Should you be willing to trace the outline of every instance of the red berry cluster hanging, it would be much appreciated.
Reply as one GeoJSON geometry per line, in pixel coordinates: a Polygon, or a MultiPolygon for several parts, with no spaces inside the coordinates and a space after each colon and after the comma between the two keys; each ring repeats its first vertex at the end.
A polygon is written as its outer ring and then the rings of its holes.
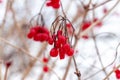
{"type": "MultiPolygon", "coordinates": [[[[50,56],[55,57],[57,57],[59,54],[60,59],[64,59],[65,57],[65,55],[70,56],[72,56],[74,54],[74,50],[71,46],[69,39],[71,35],[71,33],[69,37],[69,34],[67,26],[67,22],[69,22],[69,23],[71,22],[67,19],[61,16],[57,17],[53,23],[52,28],[51,26],[52,31],[51,34],[53,35],[50,35],[50,33],[47,28],[46,29],[42,23],[41,23],[42,25],[39,24],[38,26],[38,24],[31,28],[30,31],[27,36],[29,39],[33,39],[34,41],[38,41],[42,42],[46,41],[47,42],[51,45],[54,44],[54,46],[50,51],[50,56]]],[[[74,32],[74,28],[73,27],[72,24],[70,24],[72,27],[70,28],[73,28],[73,30],[72,32],[74,32]]],[[[42,19],[44,18],[40,19],[40,20],[44,20],[42,19]]],[[[45,21],[40,21],[43,22],[45,21]]],[[[39,23],[38,21],[37,23],[39,23]]],[[[71,39],[72,41],[72,38],[71,39]]]]}
{"type": "Polygon", "coordinates": [[[48,29],[42,26],[37,25],[33,27],[30,29],[30,31],[27,36],[28,36],[29,39],[33,38],[35,41],[40,41],[41,42],[48,41],[49,37],[50,37],[49,34],[49,33],[48,29]]]}
{"type": "Polygon", "coordinates": [[[59,19],[59,17],[53,22],[52,28],[53,32],[52,35],[52,40],[54,44],[54,46],[50,51],[50,56],[55,57],[57,57],[59,54],[60,59],[64,59],[65,57],[65,55],[72,56],[74,54],[74,50],[71,46],[71,45],[69,41],[67,29],[66,25],[67,27],[66,23],[67,21],[63,16],[62,19],[59,19]],[[59,20],[59,24],[58,22],[59,20]]]}
{"type": "Polygon", "coordinates": [[[44,26],[44,22],[43,18],[41,14],[38,14],[37,19],[38,20],[34,23],[38,23],[34,25],[36,26],[32,26],[28,34],[27,33],[27,37],[30,39],[33,39],[35,41],[41,41],[39,42],[49,41],[49,39],[51,39],[49,34],[50,34],[49,30],[44,26]]]}
{"type": "Polygon", "coordinates": [[[50,6],[54,8],[54,9],[58,9],[60,6],[60,0],[50,0],[45,4],[48,6],[50,6]]]}

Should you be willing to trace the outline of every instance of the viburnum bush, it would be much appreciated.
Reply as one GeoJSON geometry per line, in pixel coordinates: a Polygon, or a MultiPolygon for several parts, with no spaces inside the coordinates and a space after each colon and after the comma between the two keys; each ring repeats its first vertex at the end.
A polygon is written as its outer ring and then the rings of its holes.
{"type": "Polygon", "coordinates": [[[120,63],[119,56],[120,37],[119,23],[120,21],[119,16],[120,18],[119,6],[120,0],[24,0],[26,1],[18,0],[0,0],[0,12],[1,10],[0,19],[0,76],[0,80],[120,80],[120,63]]]}

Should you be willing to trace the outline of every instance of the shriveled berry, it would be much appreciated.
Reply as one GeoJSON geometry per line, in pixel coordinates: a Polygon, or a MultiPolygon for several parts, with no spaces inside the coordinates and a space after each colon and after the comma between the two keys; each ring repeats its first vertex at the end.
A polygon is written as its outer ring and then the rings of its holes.
{"type": "Polygon", "coordinates": [[[58,52],[57,48],[52,48],[50,52],[50,56],[54,57],[58,56],[58,52]]]}
{"type": "Polygon", "coordinates": [[[43,69],[44,72],[48,72],[49,71],[49,67],[48,66],[44,66],[43,69]]]}
{"type": "Polygon", "coordinates": [[[74,53],[74,49],[72,47],[67,54],[68,56],[72,56],[74,53]]]}
{"type": "Polygon", "coordinates": [[[9,61],[5,63],[6,68],[9,68],[11,66],[12,62],[9,61]]]}

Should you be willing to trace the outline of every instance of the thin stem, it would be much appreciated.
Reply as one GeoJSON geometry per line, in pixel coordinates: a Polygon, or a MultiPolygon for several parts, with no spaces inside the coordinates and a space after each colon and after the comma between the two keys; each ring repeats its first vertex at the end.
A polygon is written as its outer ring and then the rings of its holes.
{"type": "Polygon", "coordinates": [[[111,1],[114,1],[112,0],[108,0],[98,5],[94,6],[95,7],[88,9],[91,10],[92,10],[104,5],[105,4],[111,1]]]}
{"type": "Polygon", "coordinates": [[[77,67],[77,64],[74,56],[73,55],[73,59],[76,71],[75,74],[77,75],[78,79],[78,80],[82,80],[80,79],[81,75],[81,74],[77,67]]]}
{"type": "Polygon", "coordinates": [[[4,80],[7,80],[8,69],[9,69],[7,66],[5,73],[4,80]]]}
{"type": "MultiPolygon", "coordinates": [[[[114,69],[102,80],[107,80],[109,77],[115,70],[114,69]]],[[[120,68],[120,65],[119,65],[115,68],[120,68]]]]}
{"type": "Polygon", "coordinates": [[[45,3],[47,0],[45,0],[42,5],[42,6],[39,11],[39,13],[40,15],[42,11],[45,3]]]}
{"type": "MultiPolygon", "coordinates": [[[[97,42],[94,36],[93,38],[93,39],[96,51],[98,58],[102,68],[103,68],[103,70],[106,76],[107,74],[107,73],[104,68],[104,66],[102,62],[101,56],[100,55],[99,50],[97,46],[97,42]]],[[[92,30],[92,34],[94,35],[93,32],[92,30]]]]}

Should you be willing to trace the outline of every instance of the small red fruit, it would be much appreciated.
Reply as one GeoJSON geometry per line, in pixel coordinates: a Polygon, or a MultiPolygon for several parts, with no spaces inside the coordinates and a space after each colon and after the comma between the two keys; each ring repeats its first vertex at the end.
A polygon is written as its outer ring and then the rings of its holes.
{"type": "Polygon", "coordinates": [[[44,66],[43,69],[44,72],[48,72],[49,71],[49,67],[48,66],[44,66]]]}
{"type": "Polygon", "coordinates": [[[55,41],[55,46],[56,48],[60,48],[61,47],[61,43],[59,41],[55,41]]]}
{"type": "Polygon", "coordinates": [[[57,48],[52,48],[50,52],[50,56],[54,57],[58,56],[58,52],[57,48]]]}
{"type": "Polygon", "coordinates": [[[61,44],[65,44],[66,42],[66,37],[62,35],[60,35],[58,36],[58,40],[61,44]]]}
{"type": "Polygon", "coordinates": [[[54,42],[52,37],[49,37],[48,42],[51,46],[53,43],[54,42]]]}
{"type": "Polygon", "coordinates": [[[27,37],[31,39],[32,38],[36,35],[36,33],[35,29],[31,29],[27,36],[27,37]]]}
{"type": "Polygon", "coordinates": [[[120,79],[120,70],[116,69],[115,72],[116,78],[119,79],[120,79]]]}
{"type": "Polygon", "coordinates": [[[67,43],[63,45],[63,49],[64,49],[66,53],[70,50],[70,45],[67,43]]]}
{"type": "Polygon", "coordinates": [[[62,35],[62,31],[60,30],[58,30],[57,33],[58,37],[60,35],[62,35]]]}
{"type": "Polygon", "coordinates": [[[82,28],[81,27],[82,31],[83,31],[87,29],[91,24],[90,22],[84,22],[82,28]]]}
{"type": "Polygon", "coordinates": [[[44,63],[47,63],[48,62],[48,58],[44,57],[43,60],[44,63]]]}
{"type": "Polygon", "coordinates": [[[72,56],[74,53],[74,49],[72,47],[67,54],[68,56],[72,56]]]}

